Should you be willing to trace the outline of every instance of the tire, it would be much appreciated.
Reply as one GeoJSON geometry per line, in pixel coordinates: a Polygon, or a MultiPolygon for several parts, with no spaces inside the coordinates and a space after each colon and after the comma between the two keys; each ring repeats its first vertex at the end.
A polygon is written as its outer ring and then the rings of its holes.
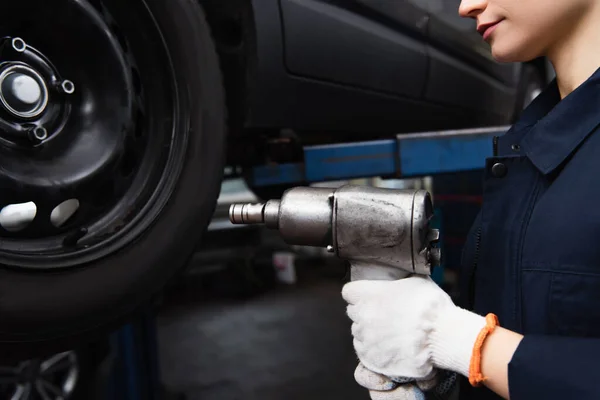
{"type": "MultiPolygon", "coordinates": [[[[138,44],[147,35],[147,46],[156,46],[156,65],[140,65],[141,81],[158,69],[169,69],[172,82],[155,82],[156,86],[172,88],[172,101],[179,107],[171,120],[153,120],[152,132],[165,131],[165,137],[186,137],[179,160],[180,170],[165,180],[171,189],[163,204],[146,227],[130,237],[126,244],[109,252],[110,246],[105,247],[101,255],[79,259],[77,253],[68,259],[69,265],[62,268],[44,264],[51,256],[39,261],[46,269],[24,268],[20,262],[13,262],[12,254],[2,255],[0,273],[0,353],[35,354],[73,348],[75,343],[88,340],[118,326],[141,306],[148,303],[183,268],[202,236],[212,217],[222,178],[225,151],[226,129],[225,98],[218,58],[204,12],[196,0],[99,0],[90,2],[95,6],[101,3],[121,27],[117,36],[124,48],[124,38],[136,38],[138,44]],[[135,32],[133,27],[138,15],[130,13],[134,3],[152,16],[158,33],[135,32]],[[164,48],[152,42],[153,37],[162,37],[164,48]]],[[[64,64],[58,66],[76,73],[75,67],[64,64]]],[[[14,5],[0,6],[0,11],[7,7],[19,7],[16,1],[14,5]]],[[[154,96],[149,102],[162,101],[154,96]]],[[[0,239],[0,252],[4,245],[0,239]]],[[[153,90],[149,84],[146,90],[153,90]]]]}

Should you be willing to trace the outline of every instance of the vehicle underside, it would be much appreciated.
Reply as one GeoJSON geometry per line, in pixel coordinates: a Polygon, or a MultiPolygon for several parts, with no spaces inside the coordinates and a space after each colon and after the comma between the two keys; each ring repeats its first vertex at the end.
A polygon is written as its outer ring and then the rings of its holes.
{"type": "MultiPolygon", "coordinates": [[[[394,21],[382,14],[366,13],[372,20],[359,21],[355,26],[331,13],[331,9],[356,12],[357,2],[332,2],[283,0],[269,1],[234,0],[226,2],[215,0],[202,0],[213,33],[223,72],[229,118],[228,165],[245,167],[272,162],[293,162],[302,157],[302,146],[309,145],[359,141],[387,137],[393,134],[445,129],[456,129],[510,123],[517,115],[511,106],[518,91],[506,85],[504,98],[489,98],[476,79],[465,97],[464,86],[446,87],[451,81],[437,82],[433,78],[428,85],[442,85],[447,97],[461,92],[462,97],[471,99],[460,107],[441,100],[418,99],[387,88],[385,82],[361,83],[364,72],[356,64],[356,48],[362,46],[381,45],[376,34],[367,39],[361,38],[364,33],[361,24],[378,28],[394,27],[394,21]],[[329,31],[324,31],[320,39],[332,32],[342,31],[346,37],[329,36],[329,49],[338,52],[337,57],[326,58],[327,54],[307,51],[302,43],[286,38],[286,34],[301,38],[302,24],[317,17],[322,19],[321,25],[332,25],[329,31]],[[332,71],[347,70],[345,78],[331,79],[332,71]],[[289,15],[301,15],[296,22],[283,14],[287,6],[289,15]],[[358,40],[352,43],[352,35],[358,40]]],[[[535,60],[531,64],[544,82],[548,79],[545,60],[535,60]]],[[[376,54],[368,63],[382,64],[386,61],[376,54]]],[[[494,79],[479,72],[480,81],[487,84],[494,79]]],[[[435,65],[429,65],[430,77],[436,74],[435,65]]],[[[440,48],[450,54],[452,49],[440,48]]]]}

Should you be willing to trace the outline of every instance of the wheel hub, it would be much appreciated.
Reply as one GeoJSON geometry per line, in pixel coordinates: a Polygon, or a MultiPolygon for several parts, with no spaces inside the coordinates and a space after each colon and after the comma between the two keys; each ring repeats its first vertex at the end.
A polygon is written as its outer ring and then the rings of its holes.
{"type": "Polygon", "coordinates": [[[5,110],[12,116],[22,119],[26,119],[35,117],[43,113],[46,108],[48,101],[48,88],[42,76],[36,70],[24,65],[9,65],[0,72],[0,100],[5,110]]]}
{"type": "Polygon", "coordinates": [[[61,130],[68,118],[71,107],[71,102],[68,95],[74,93],[75,87],[73,82],[61,78],[57,69],[44,54],[18,37],[3,39],[0,43],[0,143],[13,148],[27,149],[38,146],[52,138],[61,130]]]}

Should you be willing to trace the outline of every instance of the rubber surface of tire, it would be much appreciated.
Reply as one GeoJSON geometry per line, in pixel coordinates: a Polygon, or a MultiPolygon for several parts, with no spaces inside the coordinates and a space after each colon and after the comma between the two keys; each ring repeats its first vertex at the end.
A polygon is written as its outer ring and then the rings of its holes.
{"type": "Polygon", "coordinates": [[[218,58],[203,11],[196,0],[146,0],[147,6],[155,17],[170,53],[177,83],[179,102],[187,108],[189,136],[184,166],[175,189],[162,213],[150,228],[134,242],[120,251],[91,264],[77,268],[47,273],[35,273],[0,267],[0,357],[21,351],[35,354],[38,349],[57,349],[73,347],[77,343],[115,326],[138,308],[152,299],[175,274],[183,268],[210,221],[219,191],[223,170],[226,124],[225,98],[218,58]]]}

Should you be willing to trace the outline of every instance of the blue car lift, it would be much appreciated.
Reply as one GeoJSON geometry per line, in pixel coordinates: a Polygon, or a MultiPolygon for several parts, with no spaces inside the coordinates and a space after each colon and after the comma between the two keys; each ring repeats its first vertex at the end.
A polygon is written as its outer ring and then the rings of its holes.
{"type": "Polygon", "coordinates": [[[107,376],[106,383],[102,397],[107,400],[167,400],[171,398],[163,390],[161,383],[156,320],[154,307],[150,307],[140,312],[129,322],[110,335],[110,340],[112,351],[110,371],[107,376]]]}
{"type": "Polygon", "coordinates": [[[392,139],[328,145],[310,146],[304,148],[304,163],[277,164],[254,167],[250,175],[251,182],[255,187],[286,184],[301,184],[374,177],[400,179],[482,169],[485,164],[485,159],[493,155],[492,136],[502,136],[508,130],[508,126],[400,134],[392,139]]]}
{"type": "MultiPolygon", "coordinates": [[[[250,175],[251,183],[256,186],[305,184],[373,177],[399,179],[483,169],[486,158],[493,155],[493,137],[503,135],[509,127],[508,126],[400,134],[393,139],[304,147],[304,163],[278,164],[254,167],[250,175]]],[[[109,399],[138,400],[159,399],[160,378],[154,315],[149,311],[137,321],[124,326],[112,336],[113,345],[118,351],[117,373],[109,384],[109,399]]]]}

